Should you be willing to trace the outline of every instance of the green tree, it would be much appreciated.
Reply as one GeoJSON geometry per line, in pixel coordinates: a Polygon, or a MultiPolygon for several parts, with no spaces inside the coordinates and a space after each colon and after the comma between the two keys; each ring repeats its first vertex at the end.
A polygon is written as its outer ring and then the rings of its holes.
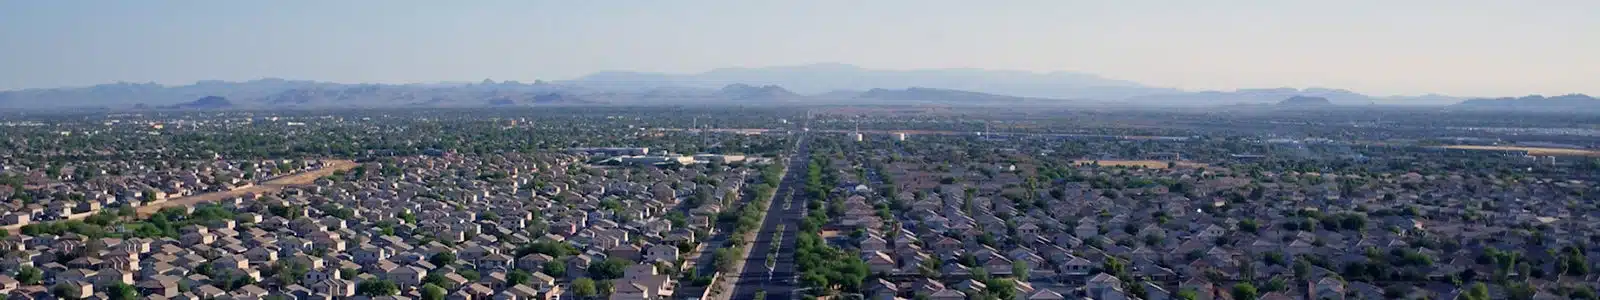
{"type": "Polygon", "coordinates": [[[538,253],[548,255],[557,258],[561,258],[579,253],[576,248],[568,244],[556,242],[536,242],[520,248],[516,251],[514,256],[521,257],[533,253],[538,253]]]}
{"type": "Polygon", "coordinates": [[[1198,299],[1198,294],[1194,290],[1190,289],[1184,289],[1176,293],[1176,298],[1183,300],[1194,300],[1198,299]]]}
{"type": "Polygon", "coordinates": [[[430,283],[422,285],[422,295],[421,299],[426,300],[444,300],[447,292],[444,288],[430,283]]]}
{"type": "Polygon", "coordinates": [[[78,296],[80,292],[75,285],[63,282],[65,283],[60,283],[54,286],[50,289],[51,294],[62,299],[80,299],[78,296]]]}
{"type": "Polygon", "coordinates": [[[736,248],[723,248],[713,251],[713,265],[717,270],[726,272],[731,270],[733,264],[739,259],[738,257],[740,252],[736,251],[736,248]]]}
{"type": "Polygon", "coordinates": [[[291,262],[287,260],[281,260],[266,269],[271,273],[274,273],[273,277],[277,278],[278,282],[296,282],[306,274],[310,270],[309,267],[304,264],[291,262]]]}
{"type": "Polygon", "coordinates": [[[1303,259],[1296,259],[1293,265],[1293,269],[1292,269],[1294,277],[1299,281],[1304,281],[1308,280],[1311,264],[1303,259]]]}
{"type": "Polygon", "coordinates": [[[987,293],[994,296],[998,299],[1015,299],[1017,290],[1016,283],[1014,280],[1007,278],[993,278],[986,282],[987,288],[987,293]]]}
{"type": "Polygon", "coordinates": [[[353,268],[340,268],[340,278],[347,280],[353,280],[360,273],[357,269],[353,268]]]}
{"type": "Polygon", "coordinates": [[[595,281],[586,277],[576,279],[572,283],[573,292],[575,296],[581,299],[592,299],[598,295],[597,289],[595,281]]]}
{"type": "Polygon", "coordinates": [[[1019,260],[1014,262],[1013,263],[1012,270],[1014,275],[1019,280],[1026,281],[1029,277],[1029,273],[1030,269],[1027,264],[1019,260]]]}
{"type": "Polygon", "coordinates": [[[1285,264],[1285,258],[1282,252],[1267,252],[1264,256],[1264,261],[1269,265],[1276,265],[1280,266],[1285,264]]]}
{"type": "Polygon", "coordinates": [[[1238,283],[1233,286],[1232,291],[1235,300],[1252,300],[1257,298],[1259,294],[1256,287],[1248,283],[1238,283]]]}
{"type": "Polygon", "coordinates": [[[133,286],[119,282],[108,287],[106,292],[110,299],[117,300],[130,300],[139,299],[139,293],[133,286]]]}
{"type": "Polygon", "coordinates": [[[42,270],[29,266],[22,266],[19,270],[15,278],[17,280],[24,285],[38,285],[42,279],[42,270]]]}
{"type": "Polygon", "coordinates": [[[1237,225],[1239,226],[1240,230],[1251,233],[1255,233],[1258,231],[1259,225],[1257,221],[1253,219],[1246,219],[1239,221],[1237,225]]]}
{"type": "Polygon", "coordinates": [[[1145,283],[1136,283],[1129,286],[1128,287],[1129,294],[1136,297],[1140,299],[1146,299],[1148,296],[1148,292],[1145,287],[1145,283]]]}
{"type": "Polygon", "coordinates": [[[245,276],[241,274],[242,275],[227,275],[232,277],[224,282],[226,282],[224,289],[228,291],[233,291],[248,285],[256,284],[258,282],[254,278],[249,276],[245,276]]]}
{"type": "Polygon", "coordinates": [[[806,287],[823,288],[831,286],[828,278],[819,272],[813,271],[808,271],[801,276],[801,281],[806,287]]]}
{"type": "Polygon", "coordinates": [[[1515,282],[1506,285],[1508,296],[1509,299],[1518,300],[1525,300],[1532,299],[1534,295],[1538,292],[1537,288],[1525,282],[1515,282]]]}
{"type": "Polygon", "coordinates": [[[610,280],[600,280],[602,281],[597,281],[595,285],[597,293],[602,294],[611,294],[614,290],[614,282],[610,280]]]}
{"type": "Polygon", "coordinates": [[[562,263],[555,261],[551,261],[543,263],[542,270],[545,274],[558,278],[566,276],[566,265],[562,263]]]}
{"type": "Polygon", "coordinates": [[[358,294],[370,297],[385,296],[390,296],[398,294],[398,286],[394,283],[387,280],[379,279],[371,279],[359,283],[356,290],[358,294]]]}
{"type": "Polygon", "coordinates": [[[470,281],[477,281],[481,278],[481,274],[475,270],[469,269],[462,269],[457,271],[457,274],[470,281]]]}
{"type": "Polygon", "coordinates": [[[439,267],[450,265],[454,263],[457,259],[456,253],[452,252],[439,252],[429,257],[428,261],[432,264],[439,267]]]}
{"type": "Polygon", "coordinates": [[[1102,265],[1099,271],[1105,273],[1121,278],[1128,278],[1128,272],[1125,264],[1118,260],[1114,259],[1107,259],[1102,265]]]}
{"type": "Polygon", "coordinates": [[[1587,299],[1589,300],[1600,299],[1600,296],[1597,296],[1595,291],[1592,287],[1586,286],[1576,286],[1568,295],[1569,298],[1576,299],[1587,299]]]}
{"type": "Polygon", "coordinates": [[[1271,292],[1278,292],[1285,291],[1288,286],[1286,280],[1280,277],[1274,277],[1267,282],[1263,287],[1266,291],[1271,292]]]}
{"type": "Polygon", "coordinates": [[[1561,256],[1559,258],[1560,263],[1559,267],[1561,268],[1564,275],[1575,276],[1586,276],[1589,272],[1589,267],[1588,260],[1584,254],[1576,247],[1569,246],[1563,247],[1561,256]]]}
{"type": "Polygon", "coordinates": [[[615,258],[611,258],[601,262],[592,264],[588,268],[589,275],[602,280],[616,279],[622,277],[627,266],[632,265],[632,262],[623,259],[615,258]]]}
{"type": "Polygon", "coordinates": [[[431,284],[442,288],[449,289],[455,289],[454,283],[447,280],[444,276],[445,272],[430,272],[423,278],[422,282],[425,284],[431,284]]]}
{"type": "Polygon", "coordinates": [[[526,271],[519,269],[511,271],[506,277],[507,283],[510,285],[517,285],[524,284],[530,282],[532,278],[532,274],[526,271]]]}
{"type": "Polygon", "coordinates": [[[1473,284],[1463,296],[1466,300],[1491,300],[1488,290],[1487,286],[1481,282],[1473,284]]]}

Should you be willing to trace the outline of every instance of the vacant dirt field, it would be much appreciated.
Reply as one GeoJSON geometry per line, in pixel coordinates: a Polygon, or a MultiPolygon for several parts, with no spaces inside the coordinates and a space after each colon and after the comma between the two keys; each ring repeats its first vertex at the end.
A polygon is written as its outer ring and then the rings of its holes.
{"type": "MultiPolygon", "coordinates": [[[[1081,160],[1076,163],[1079,165],[1089,165],[1097,163],[1101,166],[1109,167],[1114,166],[1118,166],[1131,167],[1138,166],[1146,168],[1159,169],[1163,169],[1168,167],[1168,161],[1150,160],[1081,160]]],[[[1182,161],[1177,161],[1176,166],[1183,168],[1187,168],[1204,167],[1208,164],[1182,161]]]]}
{"type": "Polygon", "coordinates": [[[221,192],[215,192],[172,199],[160,203],[138,207],[136,211],[140,218],[155,214],[165,207],[190,206],[198,204],[218,201],[251,193],[261,194],[277,192],[285,187],[310,184],[317,179],[330,175],[335,172],[353,169],[359,164],[348,160],[329,160],[325,166],[321,169],[283,176],[268,181],[264,183],[244,188],[221,192]]]}
{"type": "Polygon", "coordinates": [[[1515,150],[1528,151],[1529,155],[1540,156],[1581,156],[1600,157],[1600,151],[1581,149],[1551,148],[1510,146],[1487,146],[1465,145],[1451,145],[1444,148],[1451,149],[1476,150],[1492,150],[1513,151],[1515,150]]]}
{"type": "MultiPolygon", "coordinates": [[[[147,217],[166,207],[187,206],[217,201],[250,193],[269,193],[278,191],[289,186],[310,184],[319,178],[330,175],[337,171],[353,169],[360,164],[347,160],[329,160],[326,166],[321,169],[278,177],[262,184],[230,191],[209,193],[171,199],[164,202],[143,206],[136,209],[137,216],[141,218],[147,217]]],[[[88,212],[71,215],[65,220],[75,220],[85,218],[99,212],[97,211],[88,212]]],[[[7,225],[0,228],[16,234],[22,225],[7,225]]]]}

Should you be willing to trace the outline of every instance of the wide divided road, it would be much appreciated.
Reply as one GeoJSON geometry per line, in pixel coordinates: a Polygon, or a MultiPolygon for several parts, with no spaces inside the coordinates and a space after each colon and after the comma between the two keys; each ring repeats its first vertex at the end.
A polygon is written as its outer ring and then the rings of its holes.
{"type": "Polygon", "coordinates": [[[766,292],[765,299],[791,299],[797,283],[794,279],[796,274],[794,259],[795,240],[807,202],[803,188],[809,156],[806,139],[801,137],[795,153],[791,156],[789,168],[776,190],[761,228],[752,244],[751,251],[744,263],[744,267],[738,278],[734,292],[729,299],[740,300],[755,299],[758,292],[766,292]],[[776,247],[775,268],[767,268],[766,259],[773,254],[776,247]],[[775,239],[780,226],[784,227],[780,239],[775,239]]]}

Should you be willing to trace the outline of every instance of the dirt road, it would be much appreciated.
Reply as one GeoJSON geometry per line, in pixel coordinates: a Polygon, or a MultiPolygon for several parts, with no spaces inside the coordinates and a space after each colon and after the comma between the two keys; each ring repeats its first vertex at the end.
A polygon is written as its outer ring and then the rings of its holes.
{"type": "Polygon", "coordinates": [[[228,191],[208,193],[177,198],[159,203],[138,207],[136,211],[138,217],[143,218],[154,214],[167,207],[188,206],[217,201],[252,193],[259,194],[275,193],[286,187],[309,184],[320,178],[330,175],[335,172],[349,170],[355,168],[359,164],[348,160],[328,160],[323,168],[279,177],[257,185],[228,191]]]}
{"type": "MultiPolygon", "coordinates": [[[[326,164],[323,168],[279,177],[261,184],[229,191],[214,192],[171,199],[163,202],[142,206],[136,209],[137,218],[144,218],[154,214],[164,208],[182,206],[188,206],[217,201],[250,193],[264,194],[277,192],[286,187],[309,184],[320,178],[330,175],[337,171],[350,170],[360,165],[350,160],[325,160],[326,164]]],[[[75,220],[85,218],[99,212],[98,210],[69,216],[64,220],[75,220]]],[[[0,228],[15,234],[23,226],[19,225],[7,225],[0,228]]]]}

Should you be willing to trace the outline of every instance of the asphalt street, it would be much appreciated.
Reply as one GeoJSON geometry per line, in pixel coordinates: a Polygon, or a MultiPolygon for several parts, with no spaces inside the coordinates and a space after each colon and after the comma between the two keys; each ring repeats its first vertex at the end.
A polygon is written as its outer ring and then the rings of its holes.
{"type": "Polygon", "coordinates": [[[802,220],[807,200],[803,191],[804,179],[809,157],[806,139],[802,138],[790,163],[788,170],[776,190],[775,196],[769,207],[763,225],[752,244],[750,255],[746,258],[745,267],[740,275],[730,299],[740,300],[755,299],[758,292],[765,291],[765,299],[791,299],[797,283],[795,279],[797,274],[794,263],[794,250],[799,227],[802,220]],[[775,255],[775,267],[768,269],[767,257],[775,255]],[[776,234],[782,224],[783,235],[776,234]]]}

